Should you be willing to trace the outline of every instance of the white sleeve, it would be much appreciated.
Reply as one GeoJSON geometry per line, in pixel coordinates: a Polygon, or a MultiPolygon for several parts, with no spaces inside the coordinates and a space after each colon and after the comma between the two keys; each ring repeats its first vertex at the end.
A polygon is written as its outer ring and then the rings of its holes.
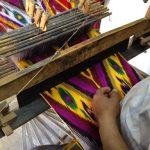
{"type": "Polygon", "coordinates": [[[134,86],[127,94],[121,103],[121,109],[120,120],[121,130],[125,140],[130,148],[131,150],[135,150],[148,149],[150,142],[150,77],[148,77],[134,86]]]}

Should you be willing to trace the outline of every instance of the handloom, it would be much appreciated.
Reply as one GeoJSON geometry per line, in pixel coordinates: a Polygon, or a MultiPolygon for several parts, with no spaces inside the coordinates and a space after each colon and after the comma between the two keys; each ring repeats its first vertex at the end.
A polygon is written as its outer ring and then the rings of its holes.
{"type": "MultiPolygon", "coordinates": [[[[98,134],[97,127],[93,114],[91,112],[91,99],[96,89],[105,86],[109,86],[112,88],[116,88],[120,90],[122,95],[123,96],[131,87],[142,79],[142,76],[135,71],[125,60],[119,53],[115,53],[114,55],[110,56],[102,61],[101,60],[94,65],[81,72],[81,73],[71,77],[67,81],[53,87],[46,91],[41,93],[44,98],[69,125],[72,129],[75,134],[80,136],[83,140],[88,142],[91,141],[91,145],[95,146],[99,145],[99,138],[98,134]],[[66,111],[68,113],[66,116],[66,111]]],[[[14,94],[18,94],[18,91],[23,88],[23,90],[27,89],[31,87],[72,67],[96,55],[110,47],[123,41],[129,38],[130,36],[139,32],[142,32],[147,30],[150,24],[150,19],[141,19],[137,21],[127,25],[104,34],[100,35],[91,38],[84,36],[83,41],[85,42],[80,43],[80,40],[73,46],[65,49],[59,53],[52,59],[50,58],[54,55],[49,54],[48,53],[49,57],[42,56],[42,50],[39,55],[41,57],[36,56],[36,59],[34,53],[30,55],[23,54],[23,58],[19,56],[19,61],[25,64],[26,63],[25,67],[21,70],[17,67],[16,72],[8,76],[4,77],[0,80],[0,100],[2,100],[14,94]],[[35,79],[33,77],[36,75],[35,79]]],[[[2,64],[3,71],[7,70],[6,68],[12,64],[12,59],[6,59],[9,55],[2,55],[0,63],[2,64]],[[3,68],[5,65],[5,69],[3,68]]],[[[61,47],[56,44],[53,46],[54,52],[61,47]]],[[[6,37],[12,36],[10,35],[16,32],[10,32],[6,37]]],[[[17,50],[11,54],[19,53],[19,49],[16,49],[17,50]]],[[[5,35],[1,37],[5,40],[5,35]]],[[[71,10],[73,11],[77,9],[71,10]]],[[[87,30],[84,32],[88,32],[87,30]]],[[[13,69],[10,71],[14,71],[13,69]]],[[[3,73],[0,75],[4,75],[3,73]]]]}

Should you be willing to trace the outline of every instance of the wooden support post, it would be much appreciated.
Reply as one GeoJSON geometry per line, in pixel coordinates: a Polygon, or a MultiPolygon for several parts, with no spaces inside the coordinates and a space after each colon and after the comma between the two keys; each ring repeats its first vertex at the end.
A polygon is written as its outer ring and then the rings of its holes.
{"type": "Polygon", "coordinates": [[[150,5],[147,11],[145,16],[146,18],[150,18],[150,5]]]}
{"type": "Polygon", "coordinates": [[[1,128],[5,135],[8,136],[13,133],[13,130],[9,124],[13,121],[16,117],[17,116],[15,112],[7,113],[9,114],[5,115],[8,110],[8,105],[6,101],[5,101],[1,103],[0,106],[0,122],[1,128]]]}
{"type": "Polygon", "coordinates": [[[140,40],[141,40],[140,43],[142,46],[145,45],[149,44],[147,43],[150,42],[150,36],[146,36],[148,37],[143,38],[145,37],[141,37],[140,40]]]}

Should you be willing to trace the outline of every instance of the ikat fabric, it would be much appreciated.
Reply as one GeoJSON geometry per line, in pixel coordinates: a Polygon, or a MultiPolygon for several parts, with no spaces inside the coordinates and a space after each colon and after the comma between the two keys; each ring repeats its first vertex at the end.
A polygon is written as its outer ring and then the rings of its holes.
{"type": "Polygon", "coordinates": [[[85,136],[86,136],[90,139],[100,143],[99,138],[99,134],[96,122],[93,113],[92,115],[91,104],[92,98],[97,89],[103,87],[109,87],[117,89],[121,92],[122,99],[126,93],[137,83],[143,79],[143,77],[137,73],[119,53],[110,56],[102,61],[100,61],[94,65],[81,72],[81,73],[70,78],[66,81],[54,87],[49,90],[45,91],[41,94],[48,104],[53,107],[63,120],[68,124],[72,126],[85,136]]]}

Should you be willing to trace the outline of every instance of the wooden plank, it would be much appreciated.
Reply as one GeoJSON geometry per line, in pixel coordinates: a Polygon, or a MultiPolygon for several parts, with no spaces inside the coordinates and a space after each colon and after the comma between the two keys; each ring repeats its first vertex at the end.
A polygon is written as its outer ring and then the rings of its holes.
{"type": "MultiPolygon", "coordinates": [[[[37,99],[24,107],[20,108],[19,109],[15,111],[17,115],[17,117],[10,125],[10,127],[14,130],[21,126],[27,122],[34,118],[46,110],[49,109],[49,105],[42,99],[43,98],[39,96],[37,99]]],[[[0,129],[0,137],[1,139],[4,135],[2,131],[0,129]]]]}
{"type": "Polygon", "coordinates": [[[2,100],[15,94],[18,93],[23,86],[40,70],[42,66],[46,65],[44,69],[42,71],[25,89],[29,88],[53,76],[68,69],[101,52],[108,48],[109,48],[116,44],[121,42],[122,41],[139,32],[143,32],[147,30],[150,26],[150,19],[146,19],[144,18],[142,19],[141,19],[123,26],[108,32],[100,35],[99,37],[91,39],[76,45],[63,51],[56,57],[51,61],[50,57],[36,64],[35,64],[28,68],[8,76],[0,80],[0,100],[2,100]]]}

